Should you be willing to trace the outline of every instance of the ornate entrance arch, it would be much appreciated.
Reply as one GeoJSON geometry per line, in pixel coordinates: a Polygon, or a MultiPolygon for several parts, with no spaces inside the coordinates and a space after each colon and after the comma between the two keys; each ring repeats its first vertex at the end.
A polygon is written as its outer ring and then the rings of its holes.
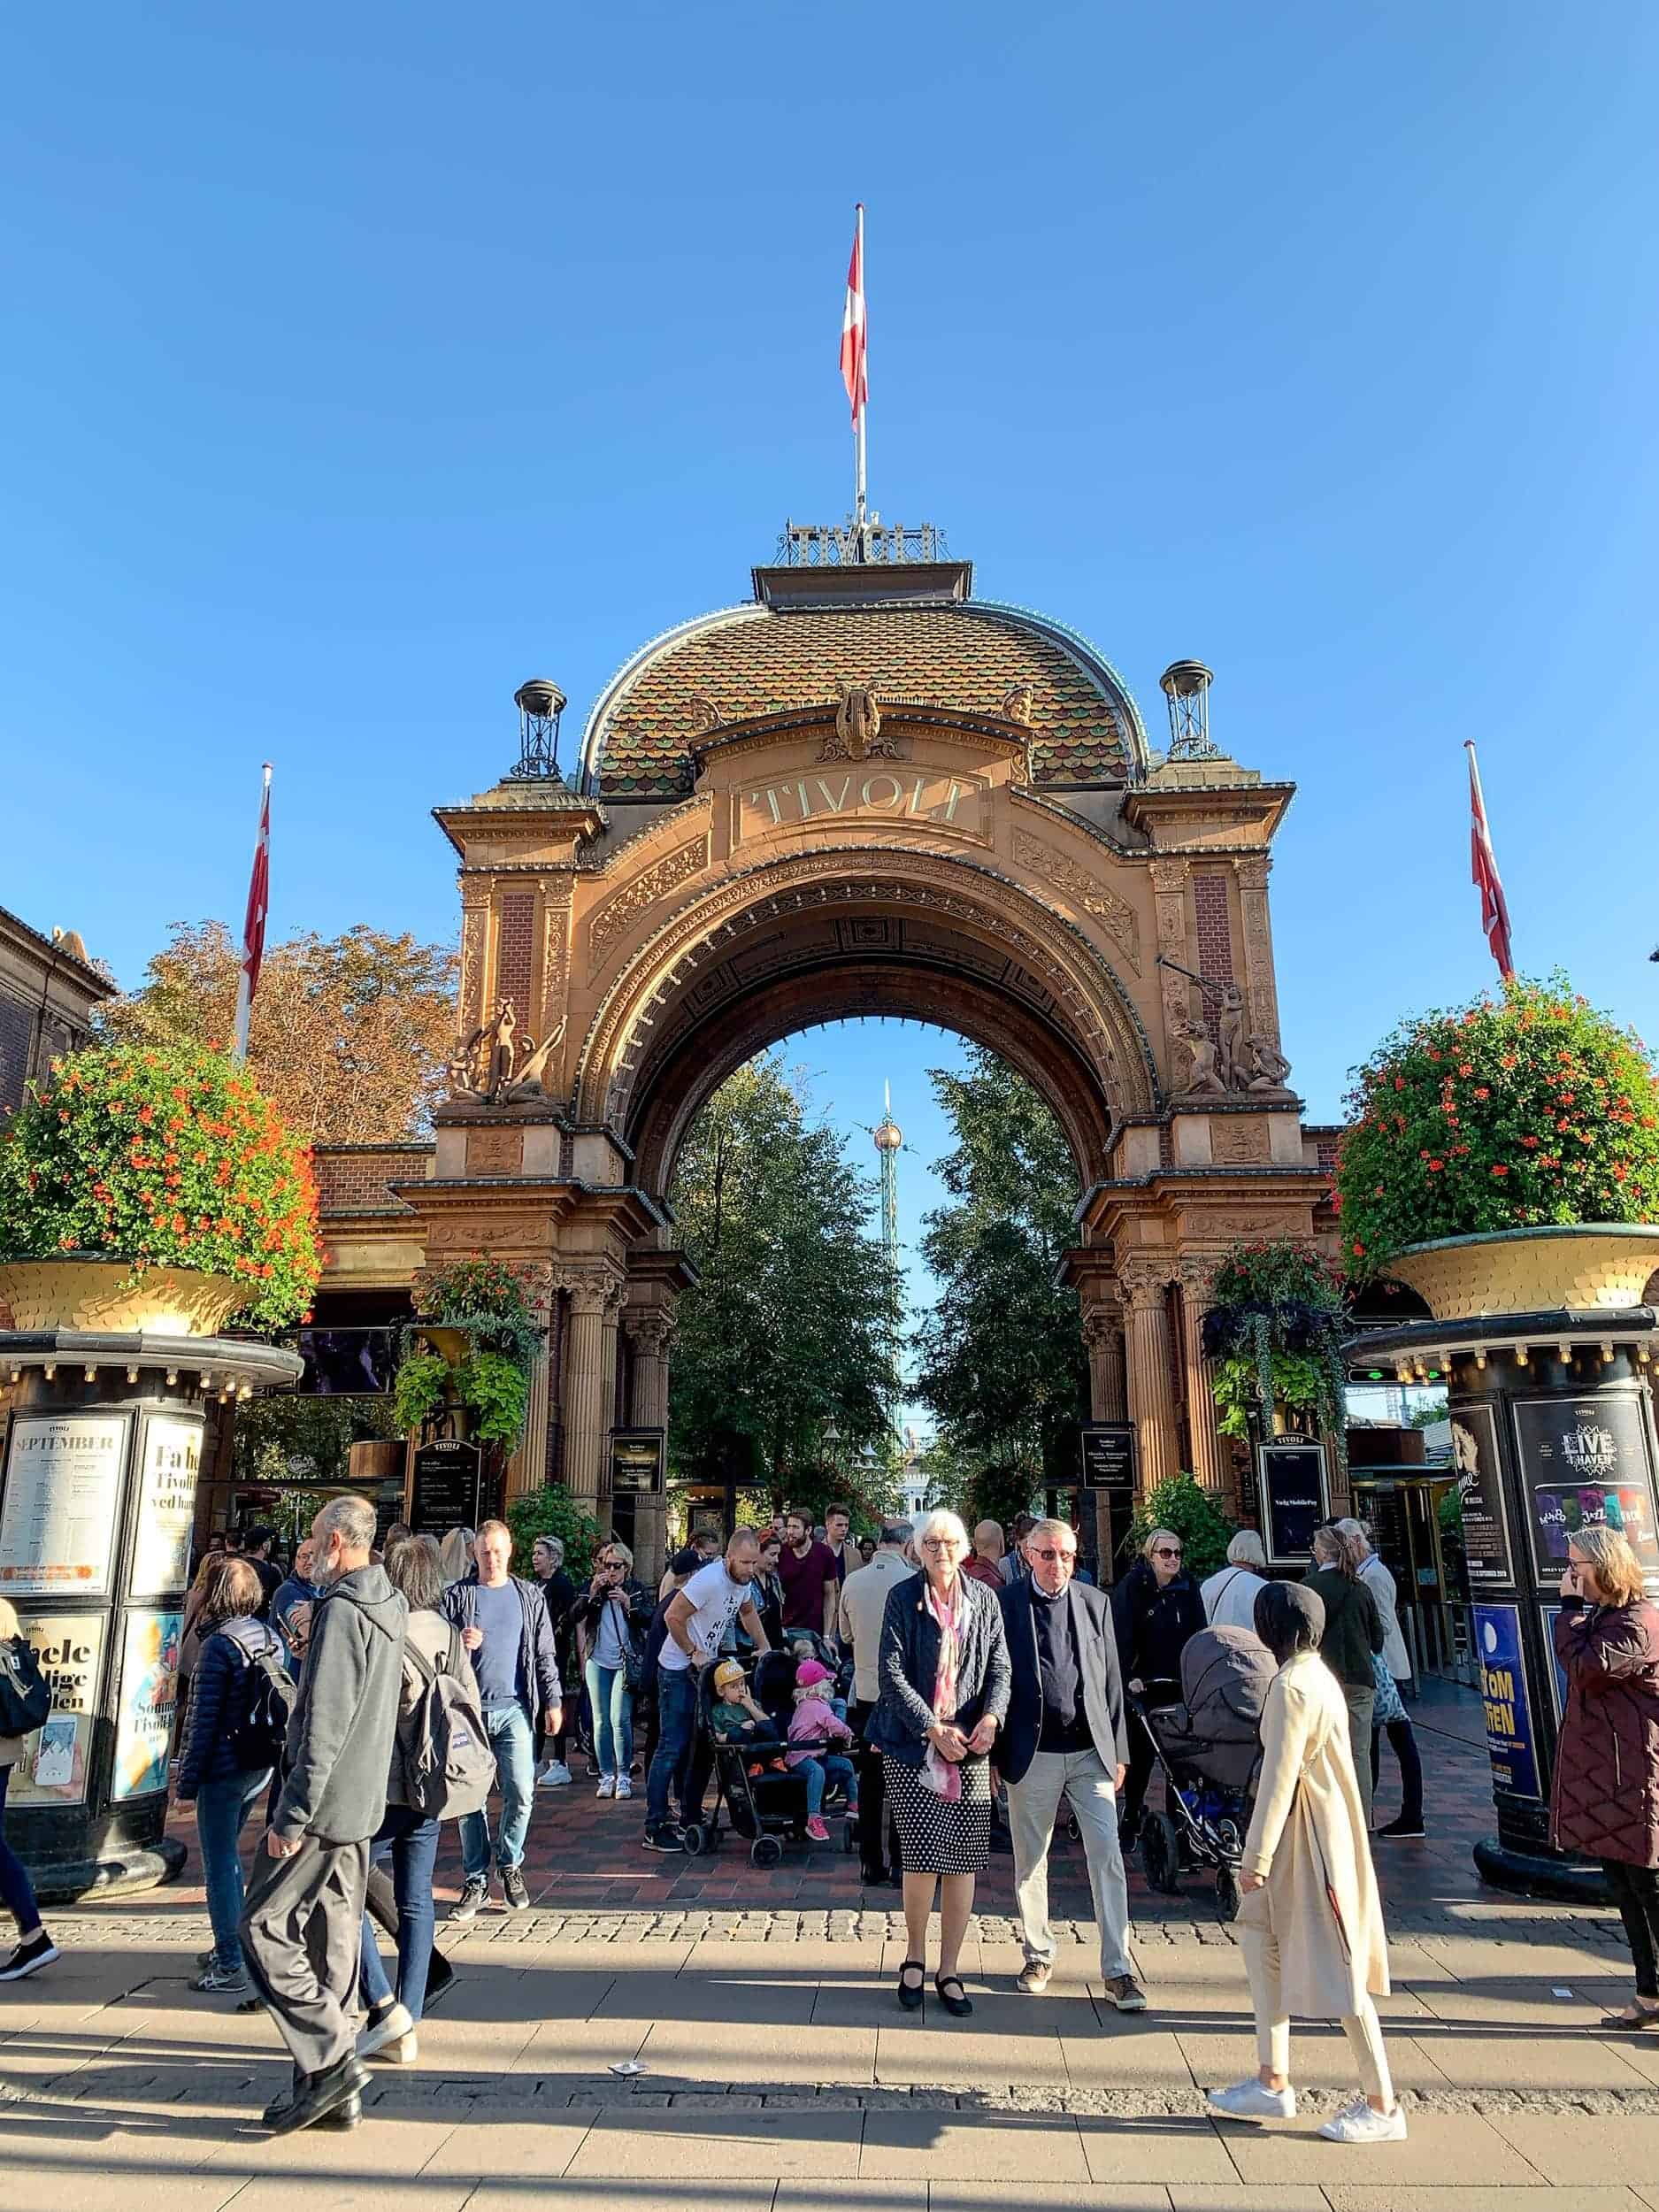
{"type": "Polygon", "coordinates": [[[426,1253],[483,1247],[540,1265],[549,1300],[549,1369],[513,1479],[526,1488],[557,1472],[597,1511],[609,1511],[609,1430],[664,1421],[674,1303],[689,1274],[663,1202],[679,1146],[696,1107],[741,1060],[792,1030],[853,1012],[906,1012],[955,1028],[1004,1054],[1052,1104],[1076,1156],[1085,1194],[1067,1273],[1081,1301],[1099,1417],[1133,1418],[1147,1484],[1183,1463],[1219,1488],[1230,1471],[1214,1426],[1197,1330],[1208,1266],[1239,1233],[1310,1234],[1325,1182],[1284,1078],[1267,902],[1269,846],[1291,794],[1212,747],[1187,693],[1170,758],[1155,760],[1123,680],[1079,634],[1046,618],[973,600],[968,565],[935,561],[757,570],[752,603],[687,624],[641,650],[601,695],[587,722],[575,788],[554,768],[561,694],[546,682],[521,687],[521,764],[496,786],[435,816],[459,856],[463,918],[459,1038],[431,1178],[398,1186],[426,1253]]]}

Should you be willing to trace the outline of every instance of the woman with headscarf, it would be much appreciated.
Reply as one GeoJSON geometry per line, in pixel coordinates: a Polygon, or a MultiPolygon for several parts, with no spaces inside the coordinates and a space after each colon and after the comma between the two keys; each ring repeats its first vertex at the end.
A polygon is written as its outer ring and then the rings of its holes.
{"type": "Polygon", "coordinates": [[[1325,1618],[1322,1601],[1308,1586],[1273,1582],[1256,1597],[1254,1629],[1279,1663],[1262,1717],[1263,1763],[1239,1878],[1243,1898],[1236,1924],[1245,1955],[1256,2027],[1259,2074],[1208,2095],[1210,2108],[1233,2119],[1286,2119],[1295,2116],[1296,2099],[1289,2077],[1289,2017],[1340,2018],[1364,2091],[1318,2130],[1328,2140],[1358,2144],[1404,2139],[1405,2116],[1394,2099],[1373,1998],[1389,1992],[1386,1939],[1348,1732],[1347,1705],[1340,1685],[1318,1655],[1325,1618]]]}
{"type": "Polygon", "coordinates": [[[991,1818],[989,1753],[1009,1708],[1011,1678],[1001,1602],[990,1590],[962,1571],[971,1544],[959,1517],[942,1509],[928,1514],[917,1534],[923,1572],[895,1582],[887,1596],[878,1660],[879,1697],[865,1732],[866,1743],[883,1755],[886,1794],[898,1832],[908,1954],[900,1969],[898,2000],[907,2010],[919,2009],[925,1998],[926,1943],[936,1883],[940,1888],[941,1948],[934,1988],[944,2012],[958,2017],[973,2010],[956,1968],[972,1913],[976,1876],[988,1864],[991,1818]]]}
{"type": "Polygon", "coordinates": [[[1636,1969],[1636,1994],[1630,2007],[1602,2017],[1601,2027],[1630,2032],[1659,2028],[1659,1609],[1647,1599],[1640,1563],[1624,1533],[1606,1527],[1582,1527],[1571,1534],[1554,1634],[1555,1655],[1568,1684],[1552,1786],[1551,1839],[1558,1848],[1598,1859],[1619,1911],[1636,1969]]]}

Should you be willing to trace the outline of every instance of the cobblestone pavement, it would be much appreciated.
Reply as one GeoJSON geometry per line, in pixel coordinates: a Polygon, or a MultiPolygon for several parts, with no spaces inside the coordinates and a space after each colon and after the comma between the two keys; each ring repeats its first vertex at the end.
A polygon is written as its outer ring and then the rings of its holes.
{"type": "MultiPolygon", "coordinates": [[[[1029,2000],[1011,1985],[1021,1959],[1002,1879],[990,1881],[964,1959],[974,2017],[901,2012],[893,1994],[903,1931],[885,1901],[774,1901],[764,1877],[733,1903],[683,1895],[686,1870],[671,1868],[651,1903],[593,1904],[546,1859],[534,1910],[490,1913],[444,1942],[458,1978],[423,2031],[418,2068],[376,2068],[360,2129],[270,2139],[253,2123],[288,2071],[268,2022],[188,1988],[206,1917],[188,1888],[51,1916],[64,1960],[30,1982],[0,1989],[0,2212],[64,2206],[74,2212],[527,2212],[532,2205],[641,2212],[869,2208],[869,2212],[1055,2212],[1084,2206],[1135,2212],[1467,2212],[1659,2210],[1659,2039],[1598,2033],[1599,2013],[1630,1988],[1629,1963],[1613,1916],[1511,1901],[1425,1863],[1390,1877],[1394,1993],[1381,2008],[1409,2139],[1368,2152],[1320,2143],[1313,2126],[1352,2086],[1340,2035],[1311,2026],[1294,2043],[1302,2115],[1263,2131],[1210,2120],[1202,2091],[1255,2063],[1241,1955],[1202,1890],[1136,1914],[1134,1942],[1152,2009],[1121,2016],[1104,2001],[1091,1924],[1068,1917],[1049,1994],[1029,2000]]],[[[568,1791],[544,1820],[551,1835],[579,1839],[609,1810],[568,1791]]],[[[1483,1782],[1484,1757],[1438,1747],[1433,1767],[1463,1762],[1483,1782]]]]}

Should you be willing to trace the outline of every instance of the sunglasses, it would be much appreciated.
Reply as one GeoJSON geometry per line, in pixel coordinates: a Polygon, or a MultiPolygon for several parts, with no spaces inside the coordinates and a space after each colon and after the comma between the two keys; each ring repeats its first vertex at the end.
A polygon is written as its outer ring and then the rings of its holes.
{"type": "Polygon", "coordinates": [[[1167,1559],[1179,1559],[1184,1555],[1181,1548],[1159,1547],[1155,1548],[1154,1556],[1167,1559]]]}
{"type": "Polygon", "coordinates": [[[1036,1557],[1051,1562],[1056,1560],[1074,1565],[1077,1555],[1075,1549],[1064,1549],[1050,1547],[1029,1548],[1036,1557]]]}

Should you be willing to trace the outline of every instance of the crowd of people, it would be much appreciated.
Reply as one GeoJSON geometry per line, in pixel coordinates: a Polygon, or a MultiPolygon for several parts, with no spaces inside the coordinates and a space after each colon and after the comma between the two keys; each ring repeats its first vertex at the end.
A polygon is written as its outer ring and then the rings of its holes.
{"type": "MultiPolygon", "coordinates": [[[[650,1592],[619,1539],[599,1545],[585,1585],[570,1576],[557,1536],[536,1539],[528,1578],[512,1572],[512,1535],[496,1520],[436,1540],[396,1524],[380,1540],[369,1503],[346,1496],[323,1508],[283,1572],[268,1529],[208,1548],[186,1607],[175,1795],[194,1809],[211,1938],[194,1987],[266,2009],[293,2060],[292,2081],[263,2115],[270,2130],[355,2124],[370,2063],[417,2064],[422,2019],[455,1976],[438,1945],[434,1880],[442,1824],[459,1824],[463,1881],[449,1923],[474,1920],[498,1883],[503,1910],[526,1910],[525,1845],[537,1793],[571,1786],[572,1745],[587,1748],[598,1800],[627,1800],[643,1776],[645,1847],[664,1855],[696,1847],[712,1768],[723,1758],[797,1793],[803,1840],[826,1843],[832,1804],[854,1824],[864,1884],[900,1887],[907,1941],[894,1994],[906,2010],[924,2004],[936,1907],[933,1995],[947,2017],[972,2013],[961,1952],[996,1832],[1011,1851],[1025,1994],[1041,1995],[1055,1967],[1048,1865],[1063,1805],[1083,1849],[1094,1902],[1104,1998],[1125,2013],[1149,2004],[1132,1958],[1125,1866],[1159,1755],[1147,1717],[1181,1695],[1183,1660],[1200,1637],[1250,1640],[1268,1679],[1239,1878],[1239,1927],[1256,2024],[1258,2074],[1210,2094],[1212,2108],[1234,2119],[1292,2117],[1291,2016],[1341,2020],[1361,2091],[1321,2131],[1347,2143],[1403,2136],[1375,2007],[1389,1979],[1371,1841],[1424,1833],[1422,1765],[1402,1694],[1411,1672],[1392,1577],[1358,1521],[1322,1525],[1301,1582],[1270,1578],[1259,1535],[1242,1530],[1202,1586],[1187,1571],[1180,1535],[1157,1528],[1110,1591],[1093,1586],[1068,1521],[1022,1516],[1010,1532],[942,1510],[855,1539],[845,1510],[691,1537],[650,1592]],[[1401,1813],[1378,1827],[1371,1812],[1385,1738],[1401,1768],[1401,1813]],[[257,1812],[260,1834],[245,1878],[242,1837],[257,1812]]],[[[1632,2034],[1659,2028],[1659,1617],[1624,1536],[1586,1527],[1572,1535],[1553,1634],[1566,1694],[1551,1802],[1553,1839],[1601,1863],[1633,1954],[1636,1995],[1601,2024],[1632,2034]]],[[[23,1866],[4,1841],[4,1784],[26,1740],[0,1737],[0,1894],[19,1930],[0,1979],[21,1978],[57,1959],[23,1866]]],[[[12,1609],[0,1599],[0,1663],[25,1695],[34,1663],[12,1609]]]]}

